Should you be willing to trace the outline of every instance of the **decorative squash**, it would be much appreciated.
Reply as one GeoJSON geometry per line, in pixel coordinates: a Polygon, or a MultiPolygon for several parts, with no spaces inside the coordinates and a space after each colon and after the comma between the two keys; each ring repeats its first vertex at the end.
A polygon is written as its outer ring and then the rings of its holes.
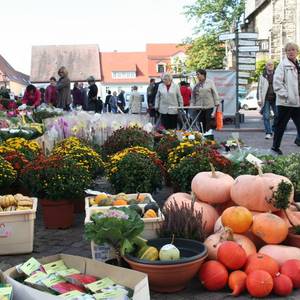
{"type": "Polygon", "coordinates": [[[284,264],[287,260],[294,259],[296,259],[300,261],[300,250],[298,247],[294,247],[283,245],[266,245],[260,249],[259,252],[267,255],[273,258],[280,266],[284,264]]]}
{"type": "Polygon", "coordinates": [[[241,206],[233,206],[228,208],[222,213],[221,218],[223,226],[226,226],[232,229],[234,233],[243,233],[247,231],[250,227],[252,223],[253,219],[252,213],[246,208],[241,206]]]}
{"type": "Polygon", "coordinates": [[[157,218],[157,216],[156,212],[152,209],[149,209],[144,213],[143,218],[157,218]]]}
{"type": "Polygon", "coordinates": [[[279,266],[277,262],[274,259],[267,255],[259,253],[248,256],[247,262],[245,266],[245,272],[248,274],[256,270],[263,270],[267,272],[273,277],[279,272],[279,266]]]}
{"type": "MultiPolygon", "coordinates": [[[[205,224],[205,233],[208,234],[212,233],[214,228],[214,225],[216,221],[219,216],[216,211],[215,208],[208,204],[196,201],[195,200],[194,207],[196,211],[201,211],[203,215],[202,220],[203,224],[205,224]]],[[[175,193],[168,198],[164,205],[165,207],[169,204],[173,202],[176,202],[179,206],[179,207],[183,205],[183,203],[185,203],[189,205],[191,205],[192,198],[191,195],[183,193],[175,193]]]]}
{"type": "Polygon", "coordinates": [[[204,242],[208,250],[208,258],[211,259],[217,259],[217,252],[220,245],[225,241],[230,241],[230,240],[235,242],[242,246],[242,247],[245,251],[247,255],[248,256],[256,253],[256,248],[252,241],[250,239],[243,235],[237,234],[233,234],[232,230],[229,228],[224,228],[224,230],[220,232],[210,235],[204,242]]]}
{"type": "Polygon", "coordinates": [[[274,279],[273,280],[274,282],[273,291],[276,295],[283,296],[287,296],[291,294],[293,290],[293,284],[291,279],[287,276],[283,274],[277,273],[274,279]]]}
{"type": "Polygon", "coordinates": [[[199,278],[202,284],[207,290],[212,291],[216,291],[221,289],[225,287],[228,279],[228,272],[225,267],[221,263],[217,261],[211,260],[212,261],[205,262],[201,267],[199,271],[199,278]]]}
{"type": "Polygon", "coordinates": [[[211,204],[222,203],[226,202],[230,200],[230,191],[233,184],[234,180],[230,175],[220,172],[215,171],[214,167],[211,164],[212,170],[211,172],[201,172],[195,175],[192,181],[191,185],[191,189],[195,194],[199,200],[211,204]]]}
{"type": "Polygon", "coordinates": [[[227,269],[232,270],[237,270],[243,267],[247,260],[247,255],[244,249],[238,243],[231,241],[226,241],[222,243],[218,249],[217,254],[217,258],[227,269]]]}
{"type": "Polygon", "coordinates": [[[267,243],[270,244],[278,244],[285,240],[288,234],[288,227],[285,221],[276,215],[275,214],[267,213],[263,213],[256,215],[253,219],[252,232],[257,236],[267,243]]]}
{"type": "Polygon", "coordinates": [[[261,212],[278,211],[279,209],[274,206],[275,197],[279,184],[283,181],[291,185],[292,192],[288,195],[287,195],[289,203],[293,201],[293,187],[291,181],[287,178],[283,176],[278,175],[271,173],[267,173],[263,174],[260,168],[259,170],[259,175],[254,176],[252,175],[242,175],[237,177],[231,189],[231,199],[238,205],[243,206],[251,210],[259,211],[261,212]]]}
{"type": "Polygon", "coordinates": [[[295,288],[300,288],[300,260],[292,259],[287,261],[281,266],[280,273],[286,275],[292,280],[294,289],[295,288]]]}
{"type": "Polygon", "coordinates": [[[234,271],[229,275],[228,284],[229,287],[232,291],[231,295],[234,296],[238,296],[244,291],[246,287],[246,283],[247,275],[245,272],[238,270],[236,271],[234,271]]]}
{"type": "Polygon", "coordinates": [[[252,297],[259,297],[259,298],[268,296],[271,292],[273,288],[273,280],[270,274],[267,272],[263,270],[257,270],[252,272],[247,276],[246,283],[247,289],[249,293],[252,297]]]}
{"type": "Polygon", "coordinates": [[[121,206],[128,205],[127,201],[122,199],[118,199],[114,201],[113,202],[113,206],[121,206]]]}

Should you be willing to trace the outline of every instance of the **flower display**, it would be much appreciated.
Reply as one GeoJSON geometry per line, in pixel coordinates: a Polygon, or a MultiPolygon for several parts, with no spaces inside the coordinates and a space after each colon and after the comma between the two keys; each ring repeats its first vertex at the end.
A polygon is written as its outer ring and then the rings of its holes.
{"type": "Polygon", "coordinates": [[[65,199],[72,200],[80,198],[84,196],[84,191],[89,185],[91,181],[91,177],[88,166],[86,166],[75,160],[54,155],[47,157],[40,155],[36,160],[28,164],[21,172],[20,179],[22,184],[28,188],[34,196],[35,196],[52,200],[58,200],[65,199]]]}
{"type": "Polygon", "coordinates": [[[93,177],[102,174],[104,171],[104,164],[99,154],[90,147],[75,137],[71,137],[64,140],[55,146],[52,153],[59,156],[72,159],[85,166],[87,166],[93,177]]]}
{"type": "Polygon", "coordinates": [[[35,159],[41,153],[41,149],[38,143],[34,141],[29,141],[23,138],[10,138],[3,142],[0,146],[0,154],[6,152],[15,150],[21,152],[26,158],[27,159],[31,161],[35,159]]]}
{"type": "Polygon", "coordinates": [[[14,150],[9,150],[8,148],[4,147],[0,150],[4,151],[0,153],[0,154],[4,159],[11,163],[11,164],[16,172],[17,170],[18,176],[20,172],[29,162],[29,160],[27,160],[24,154],[18,151],[14,150]],[[7,150],[5,151],[2,150],[7,150]]]}
{"type": "Polygon", "coordinates": [[[17,173],[14,169],[10,162],[9,162],[0,156],[0,187],[1,189],[9,187],[16,179],[17,175],[17,173]]]}
{"type": "Polygon", "coordinates": [[[102,155],[105,160],[109,156],[129,147],[138,146],[147,148],[151,150],[153,149],[153,136],[140,128],[136,126],[121,128],[115,131],[106,141],[102,146],[102,155]]]}

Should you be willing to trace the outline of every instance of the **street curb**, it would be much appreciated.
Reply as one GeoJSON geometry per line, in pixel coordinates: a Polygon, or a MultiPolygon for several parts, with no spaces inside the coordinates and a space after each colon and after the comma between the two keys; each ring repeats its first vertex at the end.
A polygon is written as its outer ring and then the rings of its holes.
{"type": "Polygon", "coordinates": [[[223,128],[222,130],[218,130],[218,132],[264,132],[264,130],[260,128],[223,128]]]}

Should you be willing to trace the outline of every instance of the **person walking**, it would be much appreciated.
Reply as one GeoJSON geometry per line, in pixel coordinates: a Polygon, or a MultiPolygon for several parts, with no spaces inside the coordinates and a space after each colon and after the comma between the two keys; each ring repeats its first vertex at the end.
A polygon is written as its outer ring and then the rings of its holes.
{"type": "Polygon", "coordinates": [[[57,107],[65,110],[69,110],[69,106],[71,102],[71,97],[70,80],[68,76],[68,72],[66,68],[63,66],[61,67],[60,67],[58,71],[59,79],[56,86],[58,93],[57,103],[57,107]]]}
{"type": "Polygon", "coordinates": [[[155,103],[155,108],[161,115],[161,121],[163,126],[167,129],[176,129],[177,127],[178,111],[177,107],[183,106],[183,100],[178,86],[173,82],[172,77],[169,73],[165,73],[162,77],[163,82],[159,84],[156,96],[155,103]]]}
{"type": "Polygon", "coordinates": [[[118,100],[117,93],[118,92],[114,91],[112,96],[110,98],[109,103],[111,108],[111,112],[115,114],[118,113],[118,106],[117,102],[118,100]]]}
{"type": "Polygon", "coordinates": [[[125,91],[123,90],[122,89],[117,97],[117,104],[119,108],[122,112],[124,112],[125,106],[125,95],[124,97],[125,91]]]}
{"type": "Polygon", "coordinates": [[[89,76],[91,77],[88,77],[87,81],[89,85],[88,100],[88,110],[91,111],[95,111],[96,113],[97,107],[97,100],[98,88],[95,83],[95,79],[93,76],[89,76]]]}
{"type": "Polygon", "coordinates": [[[200,128],[203,133],[207,132],[210,129],[211,119],[215,108],[216,110],[220,103],[218,93],[215,86],[214,82],[206,77],[206,70],[202,69],[198,69],[196,73],[198,81],[198,83],[194,86],[191,97],[191,106],[197,106],[201,109],[196,109],[197,114],[200,114],[198,119],[200,128]]]}
{"type": "MultiPolygon", "coordinates": [[[[155,116],[155,95],[156,97],[155,90],[155,79],[151,77],[149,85],[147,88],[147,95],[148,111],[150,118],[154,118],[155,116]]],[[[157,89],[156,90],[157,92],[157,89]]]]}
{"type": "Polygon", "coordinates": [[[275,70],[273,84],[274,90],[277,96],[276,100],[277,110],[277,116],[275,120],[275,129],[272,150],[279,155],[283,155],[280,149],[282,138],[287,125],[290,119],[292,119],[297,129],[297,136],[295,140],[295,145],[300,146],[300,66],[297,57],[299,50],[298,44],[293,43],[287,43],[284,48],[286,55],[275,70]]]}
{"type": "Polygon", "coordinates": [[[56,85],[56,79],[55,77],[51,77],[50,79],[50,83],[47,87],[45,93],[45,100],[46,104],[52,105],[55,106],[57,105],[57,99],[58,95],[56,85]]]}
{"type": "Polygon", "coordinates": [[[104,110],[104,112],[111,112],[110,99],[112,97],[111,92],[109,89],[107,92],[107,95],[105,99],[104,110]]]}
{"type": "Polygon", "coordinates": [[[141,95],[138,91],[138,87],[137,86],[133,86],[131,96],[130,94],[129,105],[129,113],[134,114],[140,114],[142,109],[142,99],[141,95]]]}
{"type": "Polygon", "coordinates": [[[273,122],[273,131],[270,124],[271,112],[272,109],[274,116],[274,120],[275,120],[277,112],[276,109],[276,95],[273,88],[274,66],[273,60],[269,60],[266,64],[263,73],[259,78],[258,87],[258,102],[261,107],[261,112],[262,112],[265,130],[266,135],[265,138],[270,139],[272,138],[272,134],[274,130],[274,121],[273,122]]]}

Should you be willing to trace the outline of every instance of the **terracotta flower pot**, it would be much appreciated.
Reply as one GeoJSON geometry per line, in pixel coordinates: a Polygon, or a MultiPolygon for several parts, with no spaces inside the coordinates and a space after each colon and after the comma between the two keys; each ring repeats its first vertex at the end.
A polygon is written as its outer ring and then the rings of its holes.
{"type": "Polygon", "coordinates": [[[300,235],[298,235],[294,233],[290,230],[289,232],[286,240],[285,243],[290,246],[299,247],[300,249],[300,235]]]}
{"type": "MultiPolygon", "coordinates": [[[[125,261],[129,264],[132,269],[143,272],[148,274],[150,289],[157,292],[168,293],[173,293],[184,289],[188,283],[196,274],[207,256],[207,248],[203,243],[193,240],[179,239],[175,239],[174,244],[180,251],[181,259],[170,261],[152,261],[139,259],[130,255],[124,257],[125,261]]],[[[161,238],[159,239],[149,240],[148,245],[154,246],[159,250],[163,245],[171,243],[171,239],[167,238],[161,238]]]]}
{"type": "Polygon", "coordinates": [[[55,201],[44,199],[43,199],[39,202],[41,202],[44,222],[45,227],[49,229],[65,229],[70,227],[73,225],[74,217],[74,206],[72,202],[65,200],[55,201]]]}

